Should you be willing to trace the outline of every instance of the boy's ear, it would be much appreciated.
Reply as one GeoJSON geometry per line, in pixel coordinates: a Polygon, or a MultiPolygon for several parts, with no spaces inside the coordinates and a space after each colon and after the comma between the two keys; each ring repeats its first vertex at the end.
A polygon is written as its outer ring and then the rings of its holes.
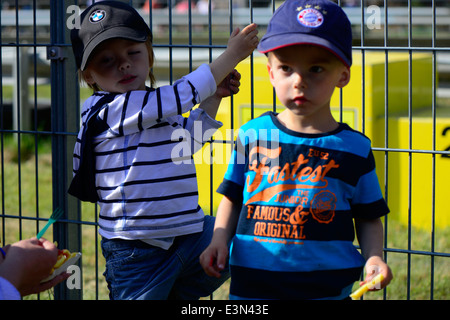
{"type": "Polygon", "coordinates": [[[91,85],[95,84],[95,82],[90,72],[88,71],[90,70],[84,70],[83,72],[82,70],[82,75],[84,80],[87,84],[91,85]]]}
{"type": "Polygon", "coordinates": [[[272,86],[274,86],[273,79],[273,75],[271,66],[269,62],[267,64],[267,68],[269,75],[270,83],[271,81],[272,86]]]}
{"type": "Polygon", "coordinates": [[[350,80],[350,68],[344,67],[343,66],[343,71],[342,71],[340,79],[339,79],[337,84],[336,87],[341,88],[345,87],[349,82],[350,80]]]}

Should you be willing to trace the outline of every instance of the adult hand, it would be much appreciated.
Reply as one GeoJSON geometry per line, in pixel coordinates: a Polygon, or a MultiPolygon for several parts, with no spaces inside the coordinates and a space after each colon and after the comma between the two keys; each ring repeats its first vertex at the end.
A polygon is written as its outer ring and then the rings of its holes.
{"type": "Polygon", "coordinates": [[[58,254],[58,250],[53,243],[43,238],[40,239],[34,238],[19,241],[9,246],[5,247],[6,256],[0,266],[0,276],[8,280],[19,292],[22,296],[46,290],[67,278],[68,274],[57,277],[53,280],[43,284],[40,282],[49,275],[52,268],[56,263],[58,254]]]}

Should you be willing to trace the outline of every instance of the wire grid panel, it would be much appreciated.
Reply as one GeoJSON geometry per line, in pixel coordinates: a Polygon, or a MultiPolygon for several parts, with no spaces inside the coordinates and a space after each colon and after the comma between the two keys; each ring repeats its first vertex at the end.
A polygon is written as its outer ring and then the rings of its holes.
{"type": "MultiPolygon", "coordinates": [[[[450,254],[448,217],[449,213],[445,205],[445,188],[450,160],[448,113],[450,100],[447,89],[449,64],[449,9],[443,1],[342,1],[338,3],[344,8],[352,23],[354,39],[354,65],[351,72],[355,83],[335,93],[331,105],[336,118],[349,124],[372,138],[379,178],[391,212],[385,219],[385,258],[393,270],[395,279],[389,288],[371,297],[389,299],[445,299],[450,276],[446,267],[450,254]]],[[[79,106],[91,92],[78,84],[68,36],[70,23],[76,26],[76,16],[86,5],[84,1],[51,1],[50,5],[40,1],[22,5],[16,1],[16,6],[1,8],[1,87],[0,134],[2,206],[1,217],[1,239],[3,244],[34,236],[44,226],[54,208],[63,207],[67,215],[53,229],[53,237],[61,246],[83,253],[81,290],[59,285],[54,291],[55,299],[109,299],[103,276],[104,262],[99,246],[97,206],[76,201],[65,193],[72,173],[71,154],[79,126],[79,106]]],[[[262,36],[273,12],[281,1],[188,1],[187,7],[177,1],[126,1],[138,9],[153,31],[156,62],[153,69],[158,85],[170,83],[204,63],[210,62],[224,50],[231,30],[256,21],[262,36]]],[[[264,66],[265,57],[256,52],[237,68],[242,73],[241,92],[221,105],[218,116],[225,126],[196,156],[201,207],[213,215],[221,198],[214,192],[222,178],[233,143],[235,131],[245,122],[267,110],[282,111],[284,107],[277,101],[264,73],[258,73],[264,66]]],[[[217,299],[227,298],[227,287],[212,295],[217,299]]],[[[48,298],[41,294],[38,298],[48,298]]]]}

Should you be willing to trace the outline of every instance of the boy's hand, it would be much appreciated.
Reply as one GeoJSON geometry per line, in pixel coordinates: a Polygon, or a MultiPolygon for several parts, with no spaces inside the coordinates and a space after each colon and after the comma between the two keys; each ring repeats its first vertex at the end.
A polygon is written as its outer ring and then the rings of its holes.
{"type": "Polygon", "coordinates": [[[233,70],[217,87],[216,93],[215,94],[218,98],[222,99],[223,98],[239,92],[240,81],[241,75],[237,70],[233,70]]]}
{"type": "Polygon", "coordinates": [[[204,251],[199,257],[200,263],[204,270],[206,274],[213,277],[220,278],[221,276],[221,271],[224,270],[226,264],[226,260],[228,256],[228,247],[225,245],[215,245],[213,241],[204,251]]]}
{"type": "Polygon", "coordinates": [[[244,59],[252,53],[256,48],[259,42],[257,35],[258,33],[257,26],[254,22],[244,28],[241,32],[239,28],[234,29],[228,41],[227,50],[233,51],[231,52],[238,57],[239,61],[244,59]]]}
{"type": "Polygon", "coordinates": [[[383,274],[384,279],[381,283],[370,290],[371,291],[376,291],[385,288],[390,282],[393,278],[392,272],[388,265],[384,262],[382,258],[378,256],[372,256],[367,260],[365,268],[366,270],[366,276],[364,281],[360,282],[360,287],[366,283],[370,282],[374,277],[380,273],[383,274]]]}
{"type": "Polygon", "coordinates": [[[211,118],[215,119],[219,107],[221,102],[222,98],[230,96],[231,94],[235,94],[239,91],[240,81],[239,81],[241,77],[240,73],[235,70],[233,70],[217,87],[215,94],[202,101],[199,107],[205,111],[211,118]]]}
{"type": "Polygon", "coordinates": [[[250,55],[257,46],[259,41],[257,37],[257,24],[251,24],[240,31],[238,27],[233,31],[228,42],[227,49],[216,59],[210,63],[211,72],[217,85],[218,85],[233,71],[237,64],[250,55]]]}

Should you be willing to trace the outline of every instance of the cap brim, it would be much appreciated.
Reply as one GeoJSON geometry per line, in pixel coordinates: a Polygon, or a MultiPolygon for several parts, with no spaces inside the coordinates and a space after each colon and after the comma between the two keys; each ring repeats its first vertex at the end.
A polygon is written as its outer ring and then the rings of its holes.
{"type": "Polygon", "coordinates": [[[103,42],[110,39],[117,38],[121,38],[139,42],[143,42],[146,41],[149,35],[146,31],[139,31],[123,26],[124,27],[117,28],[117,27],[102,31],[102,33],[92,39],[86,47],[83,53],[80,70],[84,70],[86,66],[90,56],[97,46],[103,42]]]}
{"type": "Polygon", "coordinates": [[[262,53],[265,54],[271,51],[294,45],[306,45],[304,44],[315,45],[321,47],[327,50],[333,54],[349,68],[352,64],[351,58],[349,59],[339,48],[329,41],[323,38],[312,35],[300,33],[291,33],[289,34],[279,34],[275,35],[265,38],[263,37],[260,42],[257,49],[262,53]]]}

